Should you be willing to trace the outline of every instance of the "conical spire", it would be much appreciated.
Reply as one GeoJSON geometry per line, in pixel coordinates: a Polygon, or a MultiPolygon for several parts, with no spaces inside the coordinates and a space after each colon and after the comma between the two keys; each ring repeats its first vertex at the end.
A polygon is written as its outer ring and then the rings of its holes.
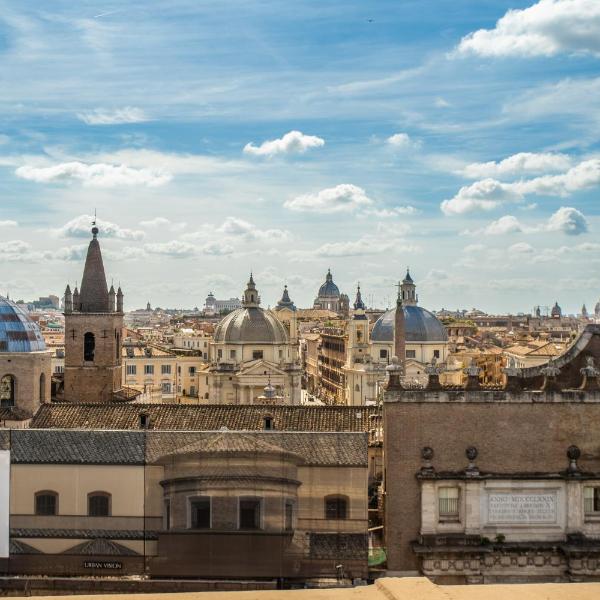
{"type": "Polygon", "coordinates": [[[360,284],[358,284],[357,287],[357,291],[355,300],[354,305],[354,309],[357,310],[365,310],[366,308],[364,303],[362,299],[360,288],[360,284]]]}
{"type": "Polygon", "coordinates": [[[409,267],[407,267],[407,270],[406,275],[403,281],[405,283],[413,283],[413,279],[412,279],[409,271],[409,267]]]}
{"type": "Polygon", "coordinates": [[[88,249],[81,286],[79,297],[80,311],[91,313],[103,313],[109,311],[109,300],[107,283],[103,263],[99,242],[97,239],[98,229],[95,225],[92,229],[93,238],[90,242],[88,249]]]}

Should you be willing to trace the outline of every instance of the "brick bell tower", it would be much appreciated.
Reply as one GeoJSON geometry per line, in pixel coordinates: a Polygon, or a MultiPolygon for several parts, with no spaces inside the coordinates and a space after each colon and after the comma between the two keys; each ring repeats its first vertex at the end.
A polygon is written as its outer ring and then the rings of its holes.
{"type": "Polygon", "coordinates": [[[88,248],[80,291],[76,286],[72,294],[68,284],[65,293],[64,309],[65,321],[65,346],[64,397],[66,402],[95,403],[112,401],[122,388],[122,376],[121,357],[123,318],[123,296],[120,286],[116,294],[113,286],[108,290],[100,247],[97,237],[99,231],[94,221],[92,231],[93,236],[88,248]]]}

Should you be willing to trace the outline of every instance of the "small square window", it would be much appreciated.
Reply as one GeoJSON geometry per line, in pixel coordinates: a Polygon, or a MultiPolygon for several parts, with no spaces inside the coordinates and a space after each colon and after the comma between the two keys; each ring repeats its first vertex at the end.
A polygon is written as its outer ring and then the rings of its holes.
{"type": "Polygon", "coordinates": [[[412,359],[416,358],[416,351],[414,350],[406,350],[406,358],[412,358],[412,359]]]}
{"type": "Polygon", "coordinates": [[[381,349],[379,354],[380,358],[382,358],[384,359],[388,357],[388,351],[385,349],[381,349]]]}
{"type": "Polygon", "coordinates": [[[263,359],[263,351],[261,350],[254,350],[252,354],[253,360],[263,359]]]}

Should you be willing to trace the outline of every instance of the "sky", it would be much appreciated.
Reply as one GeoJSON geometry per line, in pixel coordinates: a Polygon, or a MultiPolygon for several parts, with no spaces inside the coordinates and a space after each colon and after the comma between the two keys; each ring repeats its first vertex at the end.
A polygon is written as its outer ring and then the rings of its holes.
{"type": "Polygon", "coordinates": [[[126,310],[144,306],[201,307],[209,290],[221,299],[240,295],[252,270],[264,307],[277,303],[285,283],[297,306],[310,307],[329,267],[339,288],[353,299],[358,282],[369,306],[386,307],[394,301],[396,284],[409,266],[423,306],[430,309],[479,308],[491,313],[526,312],[558,302],[566,313],[578,312],[584,302],[591,309],[600,297],[600,5],[599,0],[520,0],[242,1],[14,2],[0,0],[0,284],[14,299],[61,293],[80,279],[93,216],[96,210],[108,279],[123,286],[126,310]]]}

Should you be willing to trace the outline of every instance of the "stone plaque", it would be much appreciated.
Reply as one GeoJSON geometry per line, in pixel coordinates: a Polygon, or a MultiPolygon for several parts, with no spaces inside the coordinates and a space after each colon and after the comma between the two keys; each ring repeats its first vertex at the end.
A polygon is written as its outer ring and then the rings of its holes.
{"type": "Polygon", "coordinates": [[[528,492],[511,493],[501,492],[491,492],[488,497],[488,522],[493,523],[519,524],[524,523],[540,524],[545,523],[555,523],[557,519],[557,497],[555,492],[528,492]]]}

